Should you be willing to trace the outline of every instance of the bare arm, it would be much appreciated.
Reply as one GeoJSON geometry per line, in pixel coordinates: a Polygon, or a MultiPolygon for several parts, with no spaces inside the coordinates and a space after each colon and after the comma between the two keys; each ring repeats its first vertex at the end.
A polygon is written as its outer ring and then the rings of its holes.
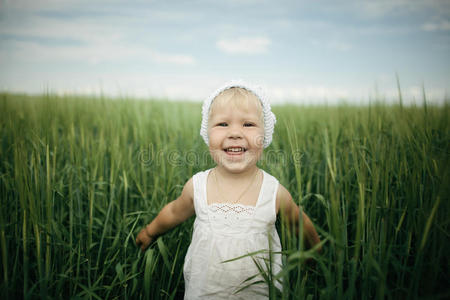
{"type": "Polygon", "coordinates": [[[191,178],[185,185],[181,194],[177,199],[165,205],[154,220],[140,231],[136,239],[136,245],[144,251],[156,237],[164,233],[179,224],[185,221],[195,213],[193,201],[193,183],[191,178]]]}
{"type": "MultiPolygon", "coordinates": [[[[289,192],[280,184],[277,194],[277,212],[281,213],[281,218],[286,224],[290,228],[294,227],[297,234],[299,230],[299,215],[300,211],[299,207],[295,204],[289,192]]],[[[308,216],[302,211],[303,229],[303,238],[309,248],[313,247],[317,244],[320,243],[320,239],[316,231],[312,222],[308,216]]],[[[317,252],[321,252],[321,248],[319,248],[317,252]]]]}

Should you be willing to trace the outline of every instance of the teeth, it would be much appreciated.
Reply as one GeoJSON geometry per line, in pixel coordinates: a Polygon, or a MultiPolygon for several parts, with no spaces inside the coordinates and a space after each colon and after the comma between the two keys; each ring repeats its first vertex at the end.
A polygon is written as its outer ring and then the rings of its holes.
{"type": "Polygon", "coordinates": [[[232,147],[225,149],[229,152],[242,152],[245,150],[241,147],[233,147],[231,148],[232,147]]]}

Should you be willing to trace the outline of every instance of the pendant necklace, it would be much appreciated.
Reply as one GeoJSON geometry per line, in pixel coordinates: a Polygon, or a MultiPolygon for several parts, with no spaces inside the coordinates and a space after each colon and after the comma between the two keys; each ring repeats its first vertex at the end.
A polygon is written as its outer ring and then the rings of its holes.
{"type": "MultiPolygon", "coordinates": [[[[259,172],[259,170],[257,169],[250,183],[247,187],[240,195],[235,201],[231,202],[221,201],[221,203],[225,203],[236,204],[250,188],[255,180],[256,177],[259,172]]],[[[214,169],[214,176],[215,180],[219,193],[219,194],[223,194],[220,188],[217,178],[216,173],[217,171],[218,170],[214,169]]],[[[221,200],[223,200],[222,198],[221,200]]]]}

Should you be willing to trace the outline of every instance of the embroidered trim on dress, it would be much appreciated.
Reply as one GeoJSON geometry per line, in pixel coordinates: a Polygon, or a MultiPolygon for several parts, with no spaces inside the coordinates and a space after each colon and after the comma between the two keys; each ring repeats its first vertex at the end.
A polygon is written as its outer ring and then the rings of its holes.
{"type": "Polygon", "coordinates": [[[240,204],[222,203],[215,203],[208,205],[208,206],[211,213],[223,216],[235,216],[244,215],[249,216],[253,215],[255,211],[255,207],[253,206],[249,206],[240,204]]]}

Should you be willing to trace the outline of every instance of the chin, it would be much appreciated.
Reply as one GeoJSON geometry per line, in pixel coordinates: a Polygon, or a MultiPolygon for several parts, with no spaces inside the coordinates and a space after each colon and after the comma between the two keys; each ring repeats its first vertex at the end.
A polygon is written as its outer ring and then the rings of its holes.
{"type": "Polygon", "coordinates": [[[216,161],[217,164],[228,171],[228,172],[238,174],[236,173],[241,173],[247,170],[256,166],[256,161],[250,161],[252,162],[245,161],[233,162],[227,161],[220,163],[216,161]]]}
{"type": "Polygon", "coordinates": [[[229,172],[234,174],[238,174],[241,173],[247,169],[249,167],[237,166],[229,166],[223,165],[221,166],[229,172]]]}

